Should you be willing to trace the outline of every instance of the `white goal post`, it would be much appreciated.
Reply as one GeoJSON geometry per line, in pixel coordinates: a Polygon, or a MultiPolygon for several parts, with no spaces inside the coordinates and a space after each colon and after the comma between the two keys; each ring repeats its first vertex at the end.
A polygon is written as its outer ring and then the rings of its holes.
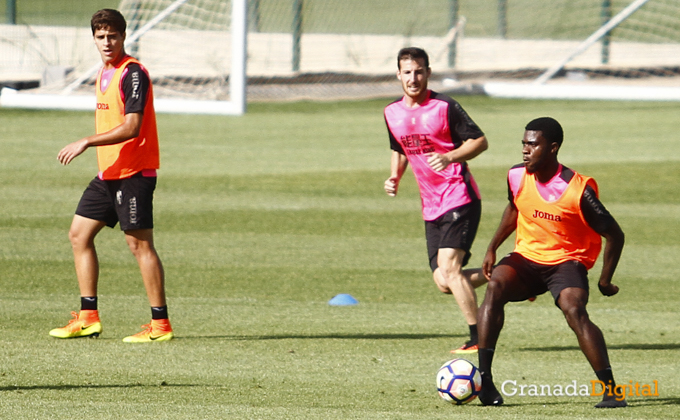
{"type": "MultiPolygon", "coordinates": [[[[197,60],[192,70],[180,69],[185,74],[173,74],[171,68],[161,75],[165,80],[184,79],[188,70],[199,73],[207,68],[214,70],[213,74],[200,74],[199,77],[217,79],[215,83],[222,85],[227,79],[226,93],[220,94],[229,98],[195,99],[191,97],[191,86],[185,89],[187,95],[162,95],[163,87],[154,81],[155,75],[152,67],[151,74],[156,92],[155,107],[157,113],[211,114],[218,115],[242,115],[246,110],[246,60],[247,32],[247,0],[230,0],[231,6],[229,22],[223,22],[223,26],[228,29],[228,33],[216,31],[204,31],[191,28],[183,29],[172,26],[165,30],[159,29],[160,23],[169,18],[183,6],[191,7],[192,0],[175,0],[127,37],[126,42],[127,49],[145,36],[156,39],[161,43],[169,38],[171,41],[183,37],[190,43],[200,44],[213,41],[215,48],[229,48],[229,52],[219,51],[223,57],[208,57],[203,60],[213,60],[207,65],[197,60]]],[[[4,88],[0,93],[0,106],[10,108],[77,110],[94,111],[96,104],[92,86],[87,86],[90,92],[86,94],[77,93],[83,84],[92,78],[102,65],[98,63],[81,73],[73,82],[56,92],[27,92],[4,88]]],[[[163,54],[175,53],[179,56],[186,54],[170,50],[163,54]]],[[[127,17],[129,28],[136,25],[127,17]]],[[[142,63],[151,67],[146,61],[142,53],[142,63]]],[[[194,45],[192,50],[199,50],[198,45],[194,45]]],[[[184,48],[192,49],[192,44],[184,48]]]]}

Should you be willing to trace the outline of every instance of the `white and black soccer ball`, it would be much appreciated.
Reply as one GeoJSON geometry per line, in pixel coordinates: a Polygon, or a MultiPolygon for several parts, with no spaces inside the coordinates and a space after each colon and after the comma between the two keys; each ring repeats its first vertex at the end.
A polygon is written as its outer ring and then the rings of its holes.
{"type": "Polygon", "coordinates": [[[440,396],[445,400],[453,404],[458,405],[465,404],[475,399],[481,390],[482,384],[479,369],[466,359],[454,359],[447,362],[441,367],[437,373],[437,389],[440,396]]]}

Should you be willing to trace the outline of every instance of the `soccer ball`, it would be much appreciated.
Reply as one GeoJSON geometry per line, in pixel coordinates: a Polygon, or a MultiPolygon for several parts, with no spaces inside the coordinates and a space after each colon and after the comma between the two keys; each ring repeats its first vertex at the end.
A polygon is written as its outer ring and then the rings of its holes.
{"type": "Polygon", "coordinates": [[[447,401],[457,405],[465,404],[475,399],[481,390],[482,384],[479,369],[470,362],[464,359],[454,359],[447,362],[441,367],[437,373],[437,389],[440,396],[447,401]]]}

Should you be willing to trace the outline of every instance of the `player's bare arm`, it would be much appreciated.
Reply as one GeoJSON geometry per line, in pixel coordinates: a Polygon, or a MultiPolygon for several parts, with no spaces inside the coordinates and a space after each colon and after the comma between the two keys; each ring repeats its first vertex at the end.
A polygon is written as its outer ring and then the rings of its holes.
{"type": "Polygon", "coordinates": [[[138,136],[139,134],[142,122],[142,113],[130,113],[125,115],[125,120],[122,124],[104,133],[92,135],[79,140],[68,145],[61,150],[58,155],[58,159],[61,164],[68,165],[74,159],[90,147],[120,143],[138,136]]]}
{"type": "Polygon", "coordinates": [[[621,255],[625,240],[625,236],[618,223],[614,222],[609,227],[602,235],[606,241],[603,256],[603,265],[601,275],[598,283],[598,287],[601,293],[606,296],[612,296],[619,292],[619,288],[615,284],[611,283],[613,275],[621,255]]]}
{"type": "Polygon", "coordinates": [[[485,136],[479,137],[480,138],[466,140],[461,146],[445,154],[431,153],[428,154],[428,163],[433,170],[438,171],[444,170],[447,167],[452,163],[458,163],[470,160],[487,150],[488,146],[488,142],[485,136]]]}
{"type": "Polygon", "coordinates": [[[496,251],[507,238],[516,230],[518,211],[513,203],[508,203],[508,204],[502,216],[501,221],[488,247],[483,261],[482,268],[483,273],[487,280],[491,280],[491,276],[496,260],[496,251]]]}
{"type": "Polygon", "coordinates": [[[385,181],[384,187],[385,191],[388,195],[393,197],[397,195],[398,187],[400,181],[408,165],[408,161],[406,156],[396,151],[393,150],[391,160],[391,174],[389,178],[385,181]]]}

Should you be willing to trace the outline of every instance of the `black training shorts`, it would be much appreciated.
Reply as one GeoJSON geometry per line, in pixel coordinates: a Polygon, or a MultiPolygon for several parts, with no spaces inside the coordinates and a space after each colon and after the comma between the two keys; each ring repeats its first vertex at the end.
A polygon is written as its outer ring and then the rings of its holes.
{"type": "Polygon", "coordinates": [[[122,231],[153,228],[153,195],[156,185],[157,177],[144,177],[140,172],[129,178],[118,180],[102,180],[97,177],[93,179],[84,192],[76,210],[76,214],[83,217],[104,222],[112,229],[119,222],[122,231]]]}
{"type": "Polygon", "coordinates": [[[505,256],[497,265],[506,265],[514,269],[518,275],[520,282],[527,287],[528,297],[542,294],[549,290],[553,296],[555,304],[559,307],[557,301],[562,290],[572,287],[580,288],[588,291],[589,287],[587,273],[587,269],[583,263],[576,261],[569,261],[555,265],[550,265],[540,264],[529,260],[517,253],[513,252],[505,256]]]}
{"type": "Polygon", "coordinates": [[[432,221],[425,221],[425,226],[428,254],[431,268],[433,272],[438,268],[437,260],[438,250],[442,248],[451,248],[465,250],[465,256],[463,262],[463,267],[467,264],[471,255],[470,250],[476,235],[481,216],[481,200],[476,200],[467,204],[450,210],[438,218],[432,221]]]}

